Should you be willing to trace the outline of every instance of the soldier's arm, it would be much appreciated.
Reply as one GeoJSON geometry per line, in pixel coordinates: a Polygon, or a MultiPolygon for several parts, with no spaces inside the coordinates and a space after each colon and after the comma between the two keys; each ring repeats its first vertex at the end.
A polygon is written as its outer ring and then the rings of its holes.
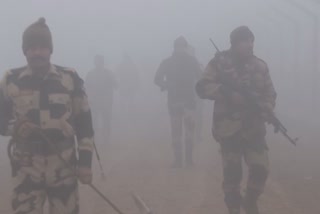
{"type": "Polygon", "coordinates": [[[84,84],[82,79],[74,71],[74,89],[72,97],[73,112],[74,126],[75,132],[78,142],[78,150],[79,156],[78,167],[86,167],[90,168],[92,160],[92,155],[94,140],[94,135],[92,123],[91,111],[89,105],[87,96],[84,88],[84,84]]]}
{"type": "Polygon", "coordinates": [[[165,90],[166,88],[166,82],[165,78],[166,74],[166,63],[165,61],[161,63],[155,75],[154,82],[157,86],[161,88],[161,90],[165,90]]]}
{"type": "Polygon", "coordinates": [[[264,109],[270,112],[272,112],[274,109],[276,104],[276,100],[277,94],[274,88],[274,86],[272,80],[270,76],[269,70],[267,64],[263,62],[260,62],[259,67],[263,70],[264,88],[264,92],[261,104],[264,109]]]}
{"type": "Polygon", "coordinates": [[[224,96],[222,96],[221,84],[217,81],[218,70],[217,69],[217,62],[215,57],[214,59],[209,62],[202,76],[196,85],[196,91],[199,97],[202,99],[217,100],[224,96]]]}
{"type": "Polygon", "coordinates": [[[0,135],[5,136],[11,136],[13,131],[13,124],[12,124],[9,122],[13,120],[13,105],[11,101],[8,96],[7,91],[7,75],[5,75],[0,84],[0,135]]]}

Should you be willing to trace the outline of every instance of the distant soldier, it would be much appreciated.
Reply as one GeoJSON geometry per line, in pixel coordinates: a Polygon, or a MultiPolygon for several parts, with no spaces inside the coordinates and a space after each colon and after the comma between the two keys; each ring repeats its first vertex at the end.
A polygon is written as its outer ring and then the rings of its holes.
{"type": "Polygon", "coordinates": [[[24,67],[9,70],[5,75],[0,86],[0,135],[13,136],[9,148],[12,167],[12,178],[14,185],[14,192],[11,205],[15,214],[42,214],[45,201],[49,199],[49,209],[51,214],[79,214],[78,193],[78,179],[85,184],[90,184],[92,180],[91,164],[92,158],[93,133],[90,109],[88,103],[82,80],[75,70],[51,64],[50,59],[53,49],[51,33],[43,17],[26,29],[23,35],[23,52],[26,57],[28,65],[24,67]],[[77,160],[75,140],[76,135],[78,142],[78,160],[77,160]],[[71,166],[75,170],[70,170],[71,166]]]}
{"type": "Polygon", "coordinates": [[[136,98],[140,85],[140,76],[139,71],[137,66],[129,55],[126,54],[125,53],[121,62],[117,68],[116,73],[118,81],[119,89],[119,94],[121,97],[125,110],[126,117],[130,116],[133,114],[133,110],[135,110],[136,104],[136,98]]]}
{"type": "Polygon", "coordinates": [[[105,67],[104,57],[101,55],[96,55],[94,60],[95,68],[88,73],[85,84],[88,92],[90,104],[92,108],[93,116],[94,128],[96,131],[96,140],[100,143],[98,144],[108,143],[110,139],[111,133],[112,112],[114,91],[116,89],[117,85],[114,75],[112,71],[105,67]]]}
{"type": "Polygon", "coordinates": [[[224,178],[223,187],[225,195],[225,201],[230,214],[239,214],[242,204],[247,214],[259,214],[257,201],[264,189],[268,174],[268,151],[265,139],[266,131],[265,123],[268,121],[268,117],[262,113],[252,111],[246,99],[240,92],[233,88],[226,85],[226,81],[232,81],[235,88],[237,84],[247,87],[255,96],[259,106],[266,111],[273,111],[275,106],[276,94],[269,73],[268,68],[266,63],[253,55],[254,34],[245,25],[235,29],[231,34],[231,49],[218,53],[209,63],[203,77],[197,84],[196,89],[199,96],[204,99],[215,100],[214,110],[213,127],[213,134],[216,140],[221,146],[223,165],[224,178]],[[249,175],[245,199],[241,198],[240,185],[242,178],[242,159],[243,157],[249,168],[249,175]]]}
{"type": "Polygon", "coordinates": [[[201,71],[200,65],[196,59],[188,53],[188,43],[184,37],[178,37],[174,43],[174,51],[172,55],[161,63],[154,80],[155,84],[160,87],[161,91],[167,91],[168,107],[170,117],[171,125],[172,141],[175,160],[173,166],[176,167],[182,167],[183,163],[184,155],[185,154],[186,164],[190,167],[193,163],[192,153],[195,136],[195,129],[196,123],[195,119],[196,113],[196,100],[197,98],[194,89],[196,83],[200,75],[201,71]],[[183,152],[183,126],[185,127],[184,131],[185,153],[183,152]]]}

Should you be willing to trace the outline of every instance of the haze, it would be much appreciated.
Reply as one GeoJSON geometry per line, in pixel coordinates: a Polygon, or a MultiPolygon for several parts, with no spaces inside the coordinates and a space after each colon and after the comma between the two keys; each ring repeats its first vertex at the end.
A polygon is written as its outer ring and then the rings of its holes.
{"type": "MultiPolygon", "coordinates": [[[[212,102],[205,102],[203,117],[203,142],[195,145],[195,169],[179,172],[175,172],[169,169],[171,155],[169,122],[165,95],[160,93],[153,83],[154,75],[161,61],[172,54],[174,40],[182,34],[196,50],[196,57],[204,67],[216,52],[209,40],[210,36],[222,51],[229,48],[229,33],[236,27],[247,24],[255,35],[255,54],[267,62],[278,94],[276,113],[287,127],[291,135],[301,137],[298,146],[294,148],[278,135],[269,130],[268,142],[270,149],[271,169],[272,173],[263,201],[265,205],[263,213],[320,213],[318,202],[320,195],[319,145],[320,71],[319,55],[320,51],[319,21],[320,2],[316,0],[150,0],[24,0],[0,0],[0,61],[1,75],[9,69],[27,64],[21,49],[23,30],[40,17],[44,17],[52,33],[54,46],[52,62],[59,65],[75,68],[84,79],[93,66],[94,55],[99,54],[105,56],[106,66],[116,73],[117,68],[124,54],[130,55],[139,70],[140,78],[139,92],[132,108],[128,108],[120,93],[115,92],[112,139],[111,145],[99,145],[108,180],[103,182],[99,180],[99,169],[96,162],[94,172],[98,185],[128,213],[138,213],[130,200],[130,192],[134,190],[141,194],[156,213],[213,213],[215,209],[224,209],[222,198],[219,148],[211,137],[212,102]]],[[[0,202],[0,213],[9,213],[10,177],[10,166],[6,151],[7,139],[1,137],[0,178],[0,196],[6,202],[0,202]]],[[[101,213],[110,208],[84,186],[81,193],[83,212],[101,213]]]]}

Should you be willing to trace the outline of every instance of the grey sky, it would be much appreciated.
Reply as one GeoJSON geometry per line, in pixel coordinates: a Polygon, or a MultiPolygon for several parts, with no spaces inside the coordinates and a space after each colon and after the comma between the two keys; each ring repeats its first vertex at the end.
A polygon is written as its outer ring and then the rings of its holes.
{"type": "MultiPolygon", "coordinates": [[[[284,53],[292,53],[294,44],[294,26],[278,13],[283,13],[300,23],[300,28],[303,32],[301,38],[305,48],[301,50],[301,63],[308,63],[310,50],[312,43],[308,42],[312,39],[310,32],[311,24],[307,17],[284,0],[214,0],[104,0],[30,0],[26,1],[16,0],[2,0],[0,4],[1,24],[0,34],[2,38],[0,47],[1,69],[5,69],[25,64],[21,49],[21,36],[25,28],[41,16],[45,17],[52,32],[54,41],[54,49],[53,62],[77,68],[80,73],[85,73],[91,66],[93,54],[100,53],[105,55],[109,63],[113,67],[118,63],[122,54],[127,51],[137,61],[149,61],[154,63],[160,60],[171,52],[173,39],[183,34],[196,49],[201,62],[205,64],[214,53],[208,38],[213,37],[222,50],[229,47],[229,32],[238,25],[249,25],[256,35],[256,52],[267,60],[272,61],[271,66],[279,61],[279,57],[273,57],[270,53],[280,54],[288,62],[284,69],[290,70],[293,60],[292,56],[284,57],[284,53]]],[[[315,11],[313,5],[303,1],[311,10],[315,11]]]]}

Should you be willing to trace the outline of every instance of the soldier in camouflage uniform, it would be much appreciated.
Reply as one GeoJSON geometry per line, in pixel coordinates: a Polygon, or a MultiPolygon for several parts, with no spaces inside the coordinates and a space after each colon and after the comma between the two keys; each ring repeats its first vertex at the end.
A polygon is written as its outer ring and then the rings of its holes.
{"type": "Polygon", "coordinates": [[[1,83],[0,92],[0,135],[12,136],[12,151],[10,155],[12,167],[12,178],[14,185],[12,204],[13,212],[19,214],[43,214],[43,207],[47,197],[49,201],[50,214],[79,214],[78,195],[78,178],[82,184],[89,184],[92,180],[91,164],[92,158],[93,132],[90,109],[88,103],[82,80],[74,70],[51,64],[50,59],[53,48],[50,30],[46,24],[44,17],[28,27],[23,34],[23,52],[26,57],[28,65],[24,67],[9,70],[5,75],[1,83]],[[78,141],[78,161],[76,157],[75,135],[78,141]],[[68,163],[69,167],[62,161],[61,157],[68,163]]]}
{"type": "Polygon", "coordinates": [[[200,98],[214,100],[213,134],[216,140],[221,146],[224,179],[223,186],[226,204],[231,214],[239,214],[242,204],[247,214],[258,214],[257,199],[263,191],[267,179],[268,171],[268,151],[265,139],[266,131],[265,123],[269,120],[266,114],[251,111],[244,96],[236,90],[226,86],[225,81],[226,77],[234,83],[248,87],[255,97],[259,106],[266,111],[273,111],[275,106],[276,94],[269,73],[266,63],[253,55],[253,50],[254,36],[247,26],[241,26],[233,31],[230,36],[231,42],[231,46],[230,50],[217,53],[215,57],[209,63],[203,77],[196,85],[196,90],[200,98]],[[242,159],[243,157],[249,169],[249,175],[245,197],[242,199],[240,189],[240,185],[242,178],[242,159]]]}
{"type": "Polygon", "coordinates": [[[195,129],[196,123],[195,119],[196,113],[196,96],[194,89],[197,80],[199,79],[201,71],[200,65],[196,59],[188,53],[188,44],[184,37],[179,37],[175,42],[173,55],[161,63],[155,77],[155,84],[163,91],[167,91],[168,107],[171,124],[172,140],[175,159],[174,167],[182,167],[184,157],[182,140],[183,130],[183,126],[185,127],[184,131],[185,139],[185,157],[187,166],[191,166],[193,162],[192,153],[195,135],[195,129]]]}

